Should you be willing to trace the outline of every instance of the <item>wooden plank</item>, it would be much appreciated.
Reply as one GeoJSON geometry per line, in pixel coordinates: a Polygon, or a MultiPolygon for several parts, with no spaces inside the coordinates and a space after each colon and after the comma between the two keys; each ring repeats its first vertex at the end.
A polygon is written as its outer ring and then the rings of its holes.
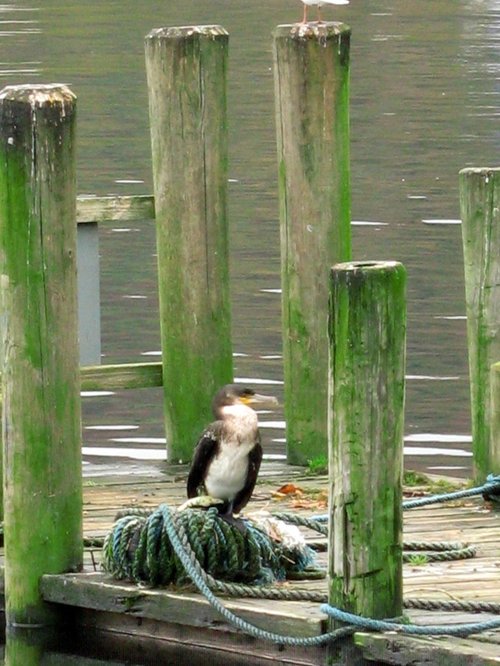
{"type": "Polygon", "coordinates": [[[224,626],[214,624],[211,628],[193,627],[171,623],[161,623],[147,618],[140,621],[133,617],[102,612],[97,613],[84,609],[75,613],[75,627],[71,637],[77,649],[89,650],[89,644],[95,653],[115,658],[119,655],[127,655],[127,662],[155,664],[188,664],[192,666],[206,666],[210,664],[223,664],[227,666],[275,666],[321,666],[326,663],[326,651],[324,647],[312,648],[289,647],[265,641],[257,641],[241,632],[226,631],[224,626]]]}
{"type": "MultiPolygon", "coordinates": [[[[233,630],[202,596],[189,592],[154,589],[148,589],[131,584],[114,581],[111,577],[100,574],[83,574],[47,575],[42,578],[40,585],[44,600],[56,603],[116,613],[120,613],[196,627],[226,626],[227,630],[233,630]]],[[[261,600],[225,599],[224,605],[242,618],[263,628],[277,633],[301,636],[314,636],[322,633],[326,615],[320,612],[317,604],[301,602],[281,602],[266,600],[265,605],[261,600]]]]}
{"type": "Polygon", "coordinates": [[[80,372],[81,382],[81,390],[113,390],[143,388],[158,387],[163,385],[163,371],[161,362],[151,362],[149,363],[142,363],[88,366],[82,367],[80,372]]]}
{"type": "Polygon", "coordinates": [[[411,664],[411,666],[429,666],[429,664],[438,664],[444,666],[497,666],[500,662],[500,657],[498,645],[489,645],[469,639],[448,638],[444,637],[422,638],[415,638],[393,634],[370,634],[358,632],[354,635],[355,644],[362,650],[363,656],[370,660],[390,664],[411,664]]]}
{"type": "Polygon", "coordinates": [[[79,195],[76,200],[76,217],[77,223],[84,223],[118,221],[137,221],[155,218],[154,195],[114,196],[99,196],[101,197],[79,195]]]}

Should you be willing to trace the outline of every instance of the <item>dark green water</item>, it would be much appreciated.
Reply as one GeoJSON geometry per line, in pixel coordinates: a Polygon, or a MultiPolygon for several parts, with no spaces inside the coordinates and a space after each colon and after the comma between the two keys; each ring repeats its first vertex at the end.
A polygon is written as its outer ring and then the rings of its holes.
{"type": "MultiPolygon", "coordinates": [[[[397,259],[406,264],[409,274],[408,382],[406,432],[408,436],[406,465],[413,468],[450,467],[451,474],[470,474],[469,442],[460,440],[470,434],[460,225],[442,222],[459,219],[457,172],[464,166],[493,166],[498,157],[500,3],[496,0],[353,0],[350,6],[324,9],[325,17],[345,21],[352,27],[351,76],[352,212],[354,221],[376,223],[353,226],[354,259],[397,259]]],[[[303,5],[297,0],[119,0],[33,0],[0,5],[0,84],[67,82],[77,94],[79,109],[78,179],[80,193],[151,193],[152,187],[143,44],[144,37],[152,28],[173,25],[221,23],[230,33],[229,110],[230,118],[230,202],[234,351],[237,377],[282,380],[281,359],[281,347],[279,294],[261,290],[279,288],[279,252],[271,41],[273,27],[300,19],[303,5]]],[[[101,228],[103,350],[105,363],[147,360],[145,353],[159,350],[153,225],[148,223],[101,228]]],[[[130,432],[85,430],[86,446],[163,448],[161,443],[110,441],[129,437],[162,438],[161,392],[150,390],[84,400],[85,425],[121,425],[135,427],[130,432]]],[[[264,429],[266,451],[283,454],[282,428],[264,429]]],[[[108,459],[85,456],[87,461],[103,463],[108,459]]],[[[280,412],[261,419],[283,420],[280,412]]],[[[281,396],[280,384],[272,389],[281,396]]]]}

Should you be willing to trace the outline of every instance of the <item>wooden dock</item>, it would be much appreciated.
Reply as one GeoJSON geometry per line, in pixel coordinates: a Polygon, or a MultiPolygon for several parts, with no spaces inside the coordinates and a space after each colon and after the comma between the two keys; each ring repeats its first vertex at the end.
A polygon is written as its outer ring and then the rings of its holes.
{"type": "MultiPolygon", "coordinates": [[[[86,550],[86,572],[82,574],[43,577],[42,590],[47,600],[72,606],[76,629],[74,646],[88,654],[106,652],[112,659],[124,654],[140,663],[155,663],[151,659],[185,658],[191,664],[223,661],[227,664],[289,664],[324,664],[327,658],[325,648],[289,648],[254,639],[227,625],[199,594],[190,591],[149,589],[113,580],[100,571],[100,549],[90,548],[86,550]]],[[[476,558],[452,562],[412,563],[404,564],[404,597],[450,601],[486,601],[500,604],[500,514],[478,498],[406,511],[404,515],[405,541],[461,541],[477,546],[476,558]]],[[[395,634],[356,633],[349,664],[378,663],[411,664],[464,664],[485,665],[500,663],[500,634],[499,630],[465,639],[449,638],[410,638],[395,634]]],[[[110,529],[117,510],[133,506],[153,509],[165,502],[174,507],[183,502],[186,469],[180,466],[154,477],[111,477],[88,479],[84,486],[84,529],[86,537],[104,536],[110,529]]],[[[246,510],[292,511],[307,515],[326,511],[327,478],[306,475],[303,469],[276,463],[265,463],[253,498],[246,510]],[[298,490],[289,494],[277,492],[287,482],[298,490]]],[[[327,621],[317,603],[240,599],[231,598],[223,601],[233,612],[258,626],[277,633],[299,636],[314,636],[326,631],[327,621]]],[[[499,615],[460,612],[450,613],[406,610],[411,622],[439,624],[483,621],[499,615]]],[[[326,592],[326,581],[284,582],[283,587],[326,592]]],[[[319,553],[319,563],[326,565],[326,553],[319,553]]]]}

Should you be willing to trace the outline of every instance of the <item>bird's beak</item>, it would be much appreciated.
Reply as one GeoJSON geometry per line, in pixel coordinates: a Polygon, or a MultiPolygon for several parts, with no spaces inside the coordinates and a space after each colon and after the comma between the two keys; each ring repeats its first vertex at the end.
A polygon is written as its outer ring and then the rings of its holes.
{"type": "Polygon", "coordinates": [[[253,394],[252,396],[248,396],[245,400],[246,404],[253,405],[258,405],[277,406],[279,403],[275,396],[271,396],[260,394],[253,394]]]}

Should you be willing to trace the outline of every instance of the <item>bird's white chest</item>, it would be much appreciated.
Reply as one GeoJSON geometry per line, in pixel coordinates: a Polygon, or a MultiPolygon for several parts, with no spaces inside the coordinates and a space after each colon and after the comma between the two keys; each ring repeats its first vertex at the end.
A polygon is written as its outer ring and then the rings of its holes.
{"type": "Polygon", "coordinates": [[[257,418],[253,411],[249,410],[248,418],[241,418],[247,414],[238,414],[238,419],[233,423],[228,424],[227,434],[222,435],[218,452],[208,468],[204,483],[207,493],[214,497],[231,501],[246,483],[248,471],[248,455],[256,444],[257,426],[257,418]]]}

